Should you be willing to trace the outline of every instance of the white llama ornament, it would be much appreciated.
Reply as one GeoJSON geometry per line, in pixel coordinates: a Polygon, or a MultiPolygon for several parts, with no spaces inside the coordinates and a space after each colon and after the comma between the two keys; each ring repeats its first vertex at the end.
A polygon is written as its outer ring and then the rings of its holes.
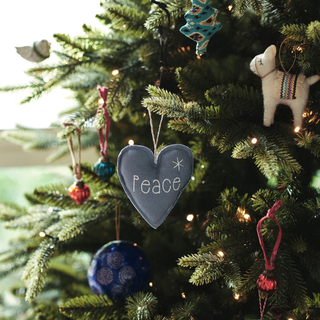
{"type": "Polygon", "coordinates": [[[291,109],[293,114],[294,122],[295,127],[302,127],[302,117],[303,111],[307,103],[310,85],[315,84],[320,78],[319,74],[306,78],[303,74],[297,75],[291,74],[286,72],[282,72],[276,69],[275,58],[277,51],[275,45],[271,45],[261,54],[256,56],[250,63],[250,69],[261,78],[264,101],[264,115],[263,124],[268,127],[274,123],[274,115],[277,105],[280,104],[288,105],[291,109]]]}

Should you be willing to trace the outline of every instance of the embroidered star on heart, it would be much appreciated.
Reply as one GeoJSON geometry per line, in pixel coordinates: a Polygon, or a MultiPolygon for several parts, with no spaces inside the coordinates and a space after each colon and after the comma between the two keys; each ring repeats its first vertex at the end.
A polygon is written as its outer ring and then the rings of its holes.
{"type": "Polygon", "coordinates": [[[196,54],[201,55],[206,52],[208,43],[210,39],[218,30],[222,28],[222,24],[216,20],[218,10],[209,6],[208,4],[210,0],[192,0],[193,7],[184,16],[187,22],[184,26],[180,28],[180,32],[191,39],[197,42],[196,49],[196,54]]]}

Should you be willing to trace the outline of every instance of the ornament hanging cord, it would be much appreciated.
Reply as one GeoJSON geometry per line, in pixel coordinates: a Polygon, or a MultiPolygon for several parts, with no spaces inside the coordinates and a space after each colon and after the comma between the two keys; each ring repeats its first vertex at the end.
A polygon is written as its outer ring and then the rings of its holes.
{"type": "MultiPolygon", "coordinates": [[[[168,19],[167,32],[167,33],[163,46],[162,39],[162,29],[161,25],[159,28],[160,36],[160,44],[161,52],[160,65],[161,65],[160,69],[160,73],[159,77],[156,82],[156,87],[160,88],[163,73],[164,71],[164,65],[166,65],[166,59],[168,51],[168,43],[169,39],[170,29],[171,20],[169,11],[167,9],[167,5],[164,3],[159,2],[154,0],[151,0],[151,2],[159,6],[159,8],[165,11],[168,19]]],[[[159,125],[156,139],[155,139],[153,126],[151,110],[149,108],[148,110],[149,118],[150,122],[151,132],[154,148],[154,162],[156,165],[157,161],[157,146],[159,138],[161,126],[163,121],[164,113],[164,107],[161,103],[162,107],[162,113],[159,125]]]]}
{"type": "Polygon", "coordinates": [[[108,88],[106,87],[101,88],[99,85],[97,88],[99,92],[100,96],[100,97],[103,101],[102,105],[98,107],[97,111],[97,115],[100,109],[102,109],[103,113],[103,114],[106,120],[105,125],[105,135],[103,135],[103,129],[102,127],[98,129],[99,138],[100,146],[100,156],[106,158],[107,154],[107,150],[108,138],[110,130],[111,120],[108,112],[106,108],[106,102],[108,94],[108,88]]]}
{"type": "Polygon", "coordinates": [[[76,126],[72,123],[63,123],[64,127],[73,126],[75,127],[78,138],[78,153],[79,163],[77,164],[76,162],[74,149],[73,144],[72,137],[68,139],[68,144],[72,160],[72,163],[74,176],[76,180],[80,180],[82,179],[81,168],[81,130],[76,126]]]}
{"type": "MultiPolygon", "coordinates": [[[[279,223],[275,217],[275,213],[283,204],[281,200],[278,200],[272,207],[272,208],[268,210],[267,215],[260,219],[258,223],[256,228],[258,237],[259,238],[259,242],[263,252],[265,263],[265,269],[271,272],[274,268],[273,263],[275,259],[281,240],[282,236],[282,232],[281,227],[279,223]],[[265,219],[269,219],[267,218],[271,219],[276,222],[277,226],[278,226],[279,230],[276,242],[272,251],[270,259],[270,263],[268,260],[266,255],[264,243],[261,230],[262,228],[262,223],[265,219]]],[[[267,298],[269,296],[266,296],[263,307],[262,308],[261,301],[260,290],[258,290],[259,296],[259,304],[260,310],[261,320],[263,319],[263,314],[266,306],[267,298]]]]}
{"type": "Polygon", "coordinates": [[[288,37],[284,39],[281,44],[279,50],[279,60],[283,70],[284,70],[285,73],[289,73],[293,66],[294,66],[296,59],[296,50],[294,47],[294,54],[295,54],[293,63],[292,64],[288,71],[286,71],[282,63],[281,56],[281,51],[283,43],[288,39],[288,37]]]}
{"type": "Polygon", "coordinates": [[[116,234],[116,238],[119,242],[120,238],[120,220],[121,222],[120,217],[120,206],[119,204],[119,208],[117,204],[117,199],[115,199],[115,220],[116,234]]]}
{"type": "Polygon", "coordinates": [[[163,121],[164,115],[164,107],[162,104],[162,113],[159,125],[156,139],[155,140],[153,125],[152,120],[152,116],[151,111],[149,108],[148,111],[150,122],[151,132],[154,148],[154,162],[156,165],[157,161],[157,146],[159,138],[161,126],[163,121]]]}

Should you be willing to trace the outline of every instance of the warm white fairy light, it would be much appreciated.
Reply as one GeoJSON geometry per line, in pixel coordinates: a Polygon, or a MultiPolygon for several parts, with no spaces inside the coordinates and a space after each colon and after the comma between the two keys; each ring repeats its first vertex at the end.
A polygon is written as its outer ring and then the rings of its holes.
{"type": "Polygon", "coordinates": [[[188,214],[186,218],[186,220],[190,222],[193,221],[194,217],[194,215],[192,214],[188,214]]]}
{"type": "Polygon", "coordinates": [[[184,292],[183,291],[181,294],[182,298],[184,298],[185,300],[186,296],[184,292]]]}
{"type": "Polygon", "coordinates": [[[134,140],[130,139],[129,141],[128,139],[128,144],[130,145],[134,145],[134,140]]]}
{"type": "Polygon", "coordinates": [[[252,138],[251,141],[251,142],[254,146],[258,141],[258,139],[256,138],[252,138]]]}
{"type": "Polygon", "coordinates": [[[250,219],[250,215],[246,213],[245,215],[244,213],[244,217],[246,221],[247,220],[250,219]]]}
{"type": "Polygon", "coordinates": [[[104,101],[101,97],[98,102],[100,103],[98,104],[103,104],[104,102],[104,101]]]}
{"type": "Polygon", "coordinates": [[[237,300],[239,300],[240,296],[238,293],[235,293],[234,295],[234,299],[237,300]]]}
{"type": "Polygon", "coordinates": [[[300,127],[297,126],[297,128],[296,126],[294,130],[297,134],[300,130],[300,127]]]}
{"type": "Polygon", "coordinates": [[[194,182],[195,178],[193,175],[191,178],[194,182]]]}
{"type": "Polygon", "coordinates": [[[152,287],[153,287],[153,283],[151,282],[149,282],[149,286],[152,287]]]}
{"type": "Polygon", "coordinates": [[[221,257],[224,257],[224,255],[223,251],[220,250],[220,252],[219,250],[217,254],[221,257]]]}
{"type": "Polygon", "coordinates": [[[227,8],[229,11],[232,11],[233,7],[231,3],[227,8]]]}
{"type": "Polygon", "coordinates": [[[115,76],[119,74],[119,70],[116,69],[112,71],[112,75],[115,76]]]}
{"type": "Polygon", "coordinates": [[[45,237],[46,235],[46,233],[42,231],[40,231],[39,234],[40,237],[45,237]]]}

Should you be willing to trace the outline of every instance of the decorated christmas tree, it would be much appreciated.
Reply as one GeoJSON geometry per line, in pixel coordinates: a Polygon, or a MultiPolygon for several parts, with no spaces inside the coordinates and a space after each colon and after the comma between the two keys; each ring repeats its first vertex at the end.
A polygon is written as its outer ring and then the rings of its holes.
{"type": "Polygon", "coordinates": [[[8,229],[22,229],[21,236],[11,243],[10,249],[0,254],[0,276],[9,278],[20,274],[23,281],[6,281],[17,302],[13,309],[6,300],[1,300],[2,311],[11,308],[10,315],[0,319],[176,319],[226,319],[320,319],[320,216],[320,196],[313,182],[319,168],[320,142],[319,112],[320,104],[320,9],[319,1],[309,0],[211,0],[107,0],[100,3],[105,12],[96,16],[102,22],[100,30],[83,25],[86,36],[71,38],[65,34],[54,34],[62,49],[51,53],[60,59],[55,65],[46,58],[27,72],[34,79],[29,85],[1,88],[8,91],[29,88],[31,93],[22,103],[36,99],[55,87],[71,89],[76,105],[62,113],[68,120],[54,127],[53,135],[27,128],[4,132],[3,138],[18,143],[28,143],[35,148],[53,148],[52,161],[71,154],[70,166],[76,178],[73,185],[45,185],[26,194],[30,207],[4,203],[0,207],[1,219],[8,229]],[[96,145],[97,164],[81,162],[81,150],[96,145]]]}

